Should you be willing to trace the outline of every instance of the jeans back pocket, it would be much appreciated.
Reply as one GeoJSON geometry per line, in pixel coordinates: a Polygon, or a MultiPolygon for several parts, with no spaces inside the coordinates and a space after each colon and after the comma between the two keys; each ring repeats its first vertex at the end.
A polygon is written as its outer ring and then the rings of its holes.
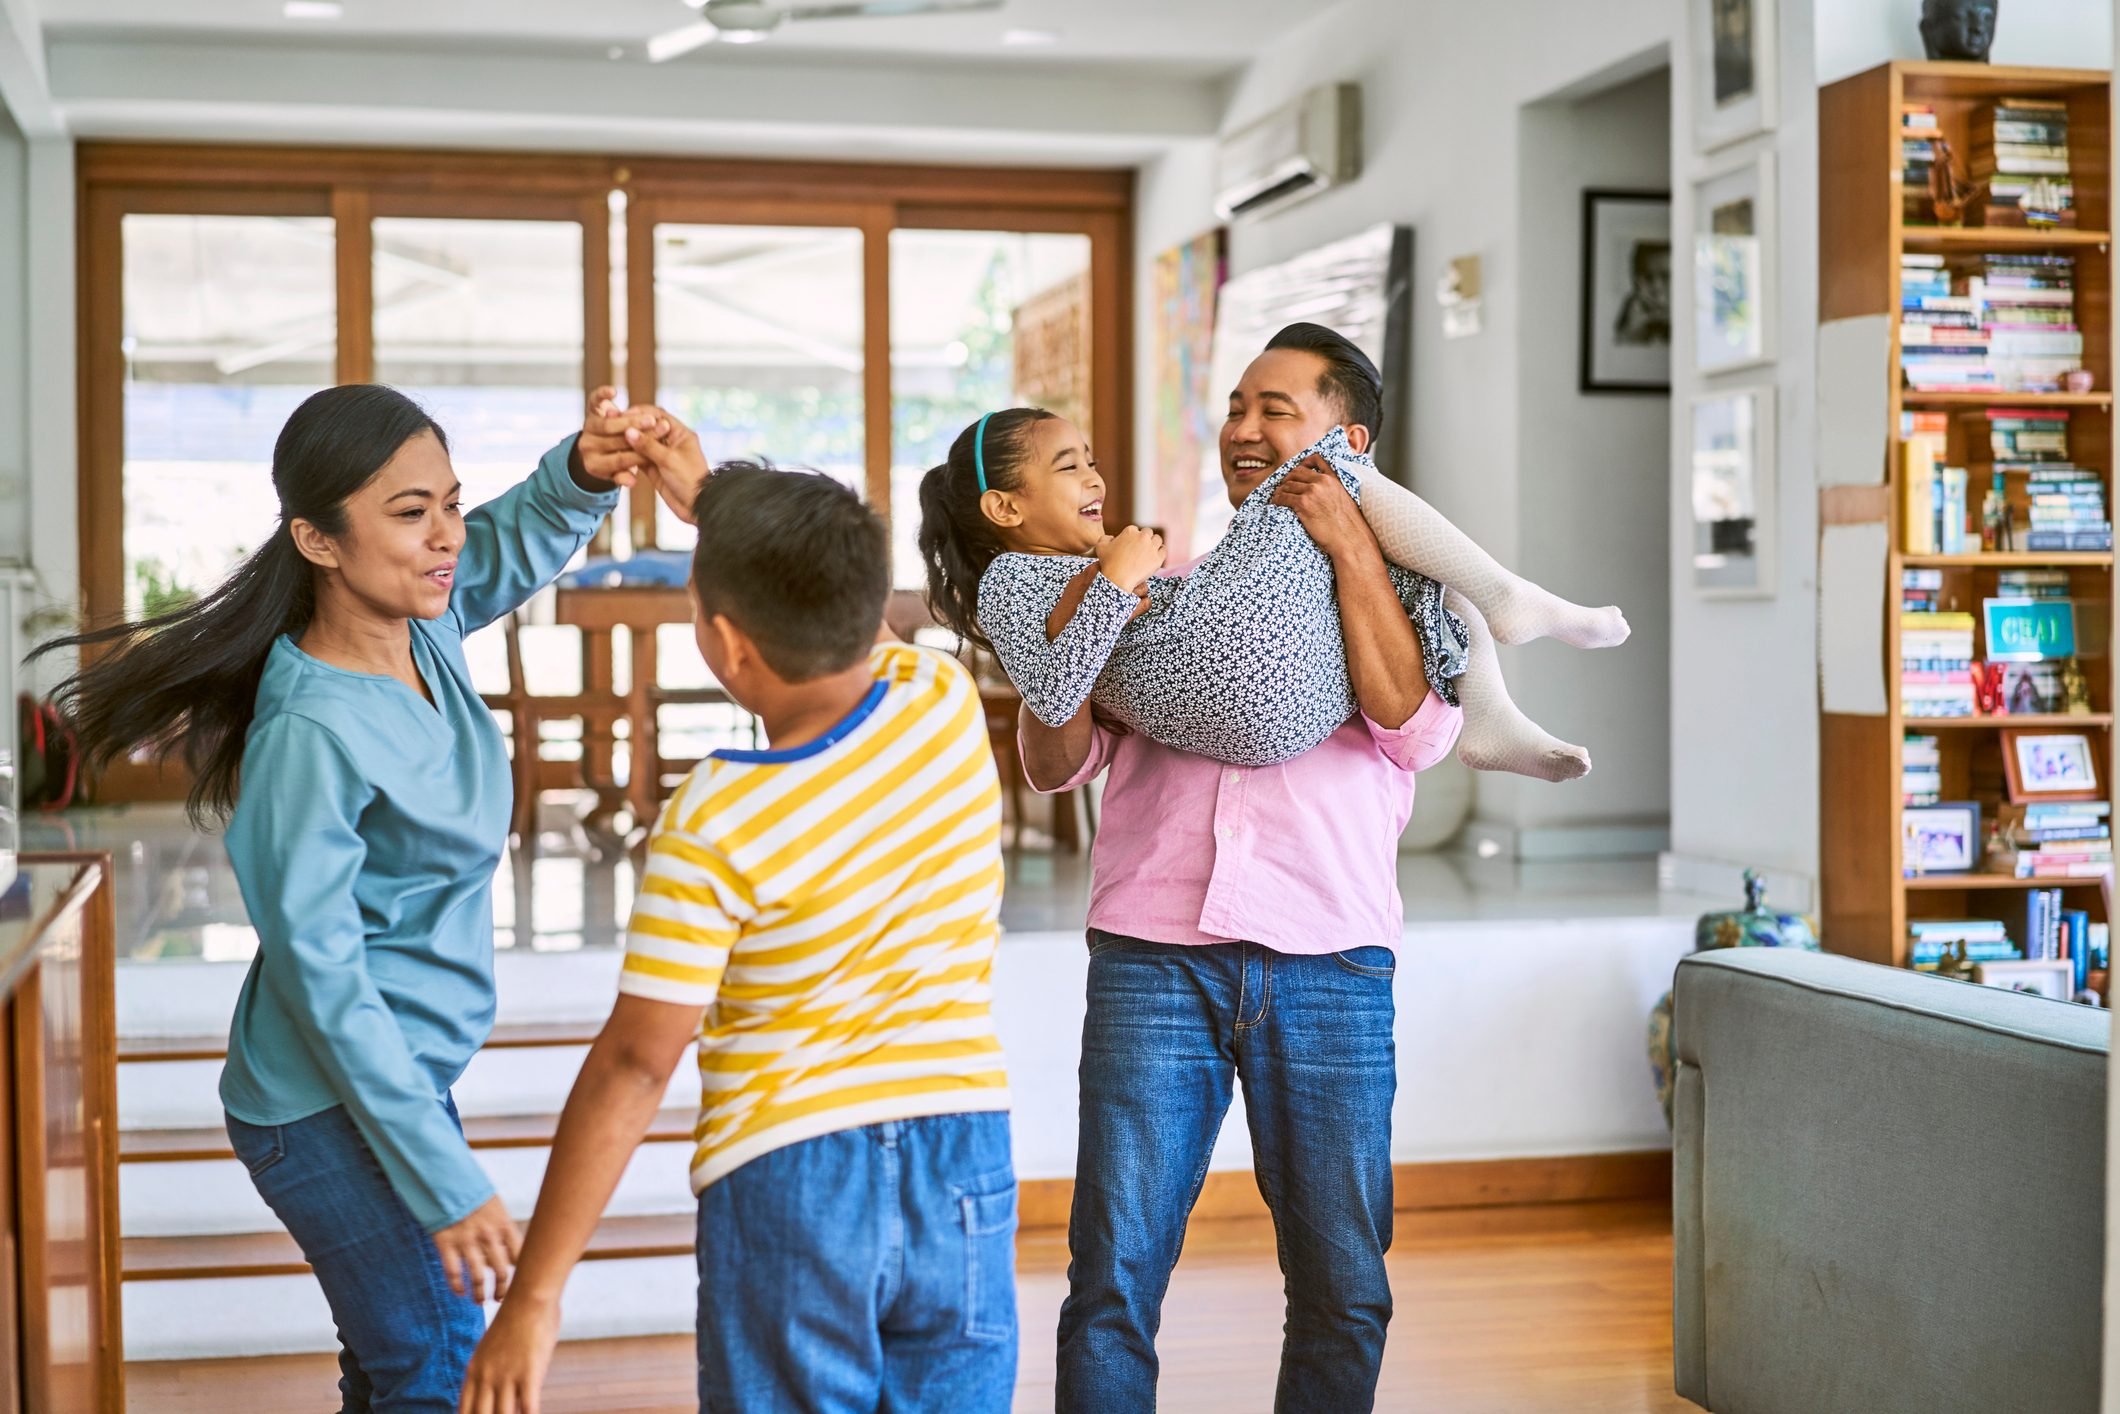
{"type": "Polygon", "coordinates": [[[235,1156],[243,1164],[254,1180],[285,1158],[284,1127],[279,1125],[262,1126],[250,1124],[231,1115],[226,1115],[226,1127],[235,1156]]]}
{"type": "Polygon", "coordinates": [[[1016,1335],[1015,1236],[1018,1224],[1017,1189],[1012,1170],[970,1184],[957,1196],[966,1243],[965,1337],[976,1340],[1010,1340],[1016,1335]]]}

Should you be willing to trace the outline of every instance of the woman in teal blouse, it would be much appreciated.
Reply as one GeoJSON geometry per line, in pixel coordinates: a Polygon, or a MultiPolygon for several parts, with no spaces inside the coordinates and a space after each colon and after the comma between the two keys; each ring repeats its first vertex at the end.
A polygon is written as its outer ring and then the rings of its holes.
{"type": "MultiPolygon", "coordinates": [[[[506,838],[512,788],[502,738],[469,679],[462,638],[512,610],[556,576],[646,466],[627,441],[666,427],[652,407],[618,414],[609,388],[594,394],[582,434],[553,447],[526,482],[464,516],[443,432],[416,404],[388,387],[352,385],[316,393],[293,414],[276,443],[272,473],[283,517],[272,539],[208,597],[175,613],[64,641],[117,646],[59,689],[93,768],[139,748],[183,756],[193,772],[193,818],[230,817],[226,843],[261,946],[238,1001],[221,1089],[235,1152],[315,1268],[339,1326],[345,1410],[450,1411],[483,1323],[481,1300],[505,1292],[520,1236],[464,1139],[448,1091],[487,1036],[495,1010],[490,884],[506,838]]],[[[659,492],[687,509],[698,489],[656,481],[659,492]]]]}

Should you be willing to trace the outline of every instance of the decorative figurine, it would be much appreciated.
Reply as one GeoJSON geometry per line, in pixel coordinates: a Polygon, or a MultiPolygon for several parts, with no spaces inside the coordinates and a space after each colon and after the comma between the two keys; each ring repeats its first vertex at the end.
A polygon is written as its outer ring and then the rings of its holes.
{"type": "Polygon", "coordinates": [[[2064,662],[2061,672],[2061,680],[2065,715],[2074,716],[2089,715],[2092,710],[2087,679],[2077,658],[2072,656],[2064,662]]]}
{"type": "MultiPolygon", "coordinates": [[[[1744,946],[1789,947],[1810,951],[1821,951],[1813,921],[1807,915],[1775,912],[1766,906],[1764,884],[1754,869],[1744,871],[1745,906],[1741,911],[1704,914],[1696,924],[1695,951],[1744,946]]],[[[1668,1124],[1671,1119],[1675,1070],[1672,995],[1668,990],[1653,1007],[1647,1029],[1647,1051],[1659,1101],[1668,1124]]]]}
{"type": "Polygon", "coordinates": [[[2004,691],[2007,671],[2002,663],[1976,662],[1968,670],[1975,692],[1975,703],[1978,714],[1986,716],[2006,715],[2010,709],[2004,691]]]}
{"type": "Polygon", "coordinates": [[[1998,7],[1997,0],[1923,0],[1920,31],[1928,59],[1987,63],[1995,33],[1998,7]]]}
{"type": "Polygon", "coordinates": [[[1937,224],[1943,226],[1961,226],[1968,207],[1980,201],[1988,186],[1986,182],[1975,183],[1959,175],[1949,142],[1939,135],[1931,139],[1933,154],[1930,176],[1931,203],[1937,224]]]}
{"type": "Polygon", "coordinates": [[[2003,471],[1993,471],[1991,486],[1982,503],[1981,539],[1983,551],[1992,552],[2008,549],[2009,517],[2006,485],[2003,471]]]}
{"type": "Polygon", "coordinates": [[[2089,369],[2073,369],[2064,374],[2062,380],[2064,387],[2069,393],[2080,394],[2092,392],[2095,385],[2095,376],[2089,369]]]}

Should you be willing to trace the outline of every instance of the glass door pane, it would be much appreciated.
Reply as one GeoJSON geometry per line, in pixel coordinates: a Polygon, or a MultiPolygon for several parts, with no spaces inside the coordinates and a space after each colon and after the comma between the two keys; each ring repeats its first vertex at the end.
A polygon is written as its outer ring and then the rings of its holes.
{"type": "MultiPolygon", "coordinates": [[[[819,470],[859,490],[865,483],[863,236],[858,228],[659,224],[653,232],[657,400],[697,429],[710,461],[766,456],[776,463],[819,470]]],[[[688,546],[692,538],[659,503],[657,543],[688,546]]]]}
{"type": "Polygon", "coordinates": [[[1090,239],[1085,235],[904,229],[891,233],[891,336],[893,381],[892,530],[896,587],[917,590],[926,583],[916,548],[919,480],[942,460],[964,427],[988,411],[1019,405],[1043,406],[1075,421],[1094,439],[1097,431],[1090,424],[1090,239]]]}
{"type": "Polygon", "coordinates": [[[500,494],[525,478],[545,451],[581,423],[584,386],[584,288],[582,227],[576,222],[382,217],[373,221],[374,378],[414,397],[439,421],[450,437],[453,463],[464,485],[466,510],[500,494]]]}
{"type": "Polygon", "coordinates": [[[207,591],[274,532],[279,507],[270,479],[271,452],[285,418],[309,394],[336,381],[335,225],[328,217],[207,216],[132,214],[122,220],[124,396],[124,553],[127,613],[151,612],[207,591]]]}

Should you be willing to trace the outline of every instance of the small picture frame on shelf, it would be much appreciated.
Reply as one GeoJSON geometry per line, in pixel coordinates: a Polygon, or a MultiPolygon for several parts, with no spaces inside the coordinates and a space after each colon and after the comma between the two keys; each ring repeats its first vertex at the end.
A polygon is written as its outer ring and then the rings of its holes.
{"type": "Polygon", "coordinates": [[[2066,705],[2062,669],[2058,663],[2010,661],[1994,664],[2000,671],[2000,688],[1997,715],[2057,715],[2064,712],[2066,705]]]}
{"type": "Polygon", "coordinates": [[[1594,190],[1584,192],[1579,391],[1586,393],[1669,393],[1670,387],[1673,252],[1670,192],[1594,190]]]}
{"type": "Polygon", "coordinates": [[[2068,801],[2089,801],[2104,798],[2097,751],[2090,735],[2080,731],[2017,731],[2002,732],[2002,749],[2009,799],[2016,804],[2068,801]]]}
{"type": "Polygon", "coordinates": [[[1775,122],[1777,25],[1774,0],[1689,0],[1693,55],[1694,129],[1697,150],[1710,151],[1772,128],[1775,122]]]}
{"type": "Polygon", "coordinates": [[[2076,612],[2073,600],[2002,597],[1982,600],[1987,659],[1992,662],[2033,663],[2066,659],[2076,654],[2076,612]]]}
{"type": "Polygon", "coordinates": [[[1773,320],[1776,280],[1774,156],[1770,151],[1723,164],[1695,184],[1693,195],[1694,274],[1695,293],[1694,366],[1701,374],[1716,374],[1768,362],[1774,357],[1773,320]]]}
{"type": "Polygon", "coordinates": [[[1692,554],[1694,588],[1703,598],[1770,598],[1774,590],[1775,510],[1774,389],[1761,385],[1699,395],[1692,402],[1690,494],[1694,526],[1692,554]]]}
{"type": "Polygon", "coordinates": [[[2027,993],[2066,1003],[2072,1002],[2074,997],[2074,968],[2071,959],[2024,959],[1991,961],[1974,964],[1973,979],[1976,984],[2027,993]]]}
{"type": "Polygon", "coordinates": [[[1905,877],[1971,872],[1977,866],[1983,845],[1981,834],[1981,809],[1978,802],[1946,802],[1928,806],[1908,807],[1902,813],[1902,872],[1905,877]]]}

